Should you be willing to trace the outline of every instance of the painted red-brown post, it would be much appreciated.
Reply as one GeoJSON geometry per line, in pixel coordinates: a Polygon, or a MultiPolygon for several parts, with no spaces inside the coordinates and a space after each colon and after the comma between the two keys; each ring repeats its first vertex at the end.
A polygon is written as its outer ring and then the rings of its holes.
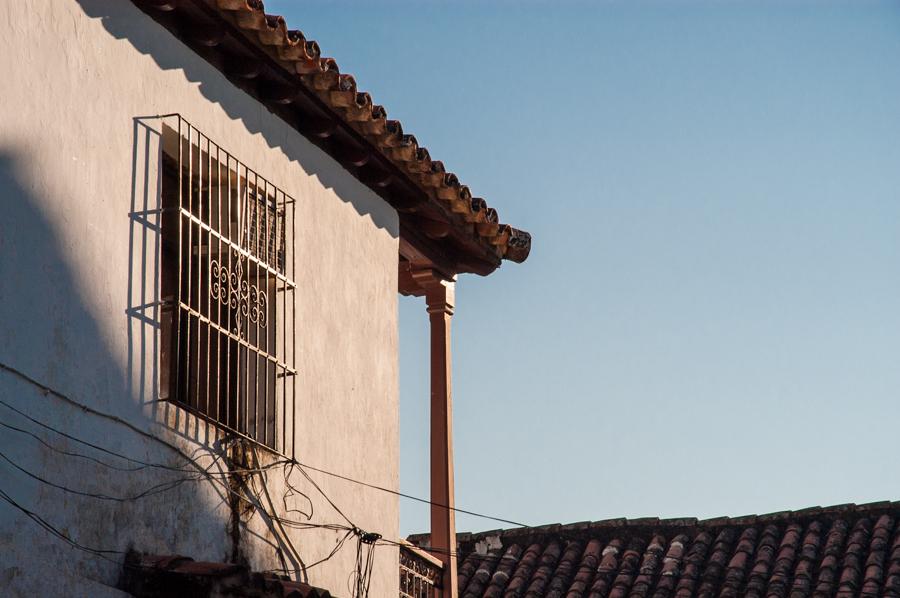
{"type": "Polygon", "coordinates": [[[454,282],[443,279],[430,271],[412,274],[416,281],[424,290],[430,322],[431,378],[431,423],[430,427],[431,473],[431,546],[434,550],[433,554],[443,562],[443,585],[442,598],[458,598],[455,515],[454,507],[454,484],[452,430],[451,353],[450,327],[454,306],[454,282]]]}

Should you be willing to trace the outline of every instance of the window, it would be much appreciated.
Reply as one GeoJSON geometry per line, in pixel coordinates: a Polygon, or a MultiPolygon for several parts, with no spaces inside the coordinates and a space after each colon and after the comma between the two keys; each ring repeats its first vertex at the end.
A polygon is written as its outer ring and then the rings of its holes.
{"type": "Polygon", "coordinates": [[[285,454],[293,450],[294,399],[296,376],[294,353],[295,306],[294,257],[295,201],[178,116],[176,125],[164,126],[162,161],[162,220],[161,293],[162,303],[161,398],[177,402],[193,412],[251,440],[285,454]]]}

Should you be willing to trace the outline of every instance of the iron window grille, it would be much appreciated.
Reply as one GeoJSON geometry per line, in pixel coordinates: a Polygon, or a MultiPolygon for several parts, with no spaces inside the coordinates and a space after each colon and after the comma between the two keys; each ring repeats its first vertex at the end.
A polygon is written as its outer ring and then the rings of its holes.
{"type": "Polygon", "coordinates": [[[176,124],[163,126],[162,177],[162,303],[161,398],[173,401],[232,432],[285,455],[293,456],[296,382],[295,348],[296,300],[294,231],[295,225],[295,201],[178,115],[176,124]]]}

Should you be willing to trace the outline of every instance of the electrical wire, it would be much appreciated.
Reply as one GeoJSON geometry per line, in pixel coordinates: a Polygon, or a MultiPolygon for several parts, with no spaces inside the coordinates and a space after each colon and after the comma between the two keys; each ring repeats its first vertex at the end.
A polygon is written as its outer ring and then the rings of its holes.
{"type": "Polygon", "coordinates": [[[63,393],[43,384],[25,373],[4,363],[0,362],[0,368],[26,381],[41,390],[45,395],[50,394],[65,402],[67,402],[87,413],[113,421],[130,429],[136,433],[151,440],[157,440],[169,445],[155,436],[118,416],[102,412],[77,401],[63,393]]]}
{"type": "Polygon", "coordinates": [[[0,489],[0,498],[24,514],[24,515],[54,536],[75,548],[114,563],[118,565],[118,562],[106,556],[110,554],[125,554],[124,552],[115,550],[94,548],[83,545],[72,539],[66,534],[48,522],[36,513],[24,507],[8,495],[4,490],[0,489]]]}
{"type": "Polygon", "coordinates": [[[355,581],[355,590],[353,593],[353,598],[368,598],[374,565],[374,549],[377,541],[381,536],[377,534],[363,534],[358,536],[357,543],[355,581]]]}
{"type": "Polygon", "coordinates": [[[353,528],[358,528],[349,518],[330,498],[322,489],[309,475],[304,468],[305,466],[295,461],[295,463],[303,476],[308,480],[340,516],[353,528]]]}
{"type": "MultiPolygon", "coordinates": [[[[366,487],[418,502],[447,509],[455,512],[512,525],[518,527],[529,528],[531,526],[512,520],[485,514],[439,503],[359,480],[292,459],[285,459],[285,463],[293,463],[304,468],[366,487]]],[[[85,411],[101,417],[107,418],[126,426],[144,436],[161,443],[184,455],[178,448],[118,417],[95,410],[43,384],[14,368],[0,362],[0,368],[14,374],[36,386],[42,390],[76,406],[85,411]]],[[[0,403],[9,407],[21,414],[22,413],[1,400],[0,403]]]]}
{"type": "MultiPolygon", "coordinates": [[[[346,532],[328,555],[301,569],[306,574],[312,568],[330,560],[337,555],[351,535],[357,535],[357,549],[354,598],[368,598],[369,590],[374,564],[374,549],[382,539],[380,535],[366,532],[355,526],[349,527],[339,524],[324,524],[296,521],[276,516],[261,508],[259,493],[255,498],[256,507],[265,512],[268,517],[290,528],[299,530],[320,529],[346,532]]],[[[22,473],[40,482],[68,493],[103,500],[122,502],[132,501],[173,489],[184,482],[202,480],[204,476],[197,473],[192,477],[166,481],[153,486],[138,494],[126,497],[119,497],[77,490],[48,480],[28,470],[0,451],[0,457],[22,473]]],[[[125,554],[121,551],[98,549],[83,546],[72,540],[37,514],[21,506],[4,492],[0,496],[53,535],[84,551],[96,556],[107,554],[125,554]]],[[[70,454],[61,450],[37,436],[14,426],[6,426],[28,434],[49,448],[65,454],[70,454]]],[[[346,517],[319,485],[307,477],[322,495],[342,516],[346,517]]],[[[245,468],[244,471],[258,472],[264,477],[267,468],[245,468]]],[[[384,541],[384,544],[401,546],[397,541],[384,541]]],[[[297,571],[286,567],[275,571],[297,571]]],[[[210,467],[214,465],[222,455],[217,455],[210,467]]],[[[254,450],[254,462],[258,465],[258,457],[254,450]]],[[[306,475],[301,466],[291,463],[306,475]]],[[[111,451],[111,454],[121,458],[125,457],[111,451]]],[[[81,454],[72,454],[70,456],[89,457],[81,454]]],[[[296,553],[296,549],[288,542],[290,549],[296,553]]],[[[95,460],[99,464],[110,465],[102,461],[95,460]]],[[[71,436],[72,440],[81,441],[77,437],[71,436]]],[[[264,478],[263,487],[268,486],[264,478]]],[[[106,557],[111,562],[118,563],[106,557]]]]}
{"type": "MultiPolygon", "coordinates": [[[[0,451],[0,457],[18,470],[36,480],[69,493],[105,500],[125,502],[137,499],[166,490],[187,481],[199,481],[205,478],[218,475],[223,477],[239,474],[263,473],[279,465],[295,465],[285,460],[278,461],[264,466],[251,468],[233,468],[229,471],[218,473],[203,469],[199,471],[172,467],[161,464],[140,461],[83,440],[73,435],[64,433],[17,410],[12,408],[35,423],[49,430],[62,435],[70,440],[96,448],[118,458],[143,463],[138,468],[122,468],[90,456],[61,449],[33,433],[0,421],[1,426],[29,435],[47,448],[64,455],[88,459],[98,464],[121,471],[135,471],[151,467],[184,473],[191,473],[190,477],[167,481],[154,486],[134,496],[118,497],[76,490],[45,479],[20,465],[0,451]]],[[[269,515],[273,519],[296,529],[326,529],[346,531],[354,528],[336,524],[319,524],[293,520],[287,518],[269,515]]],[[[213,466],[223,457],[219,454],[215,456],[209,467],[213,466]]],[[[259,507],[259,495],[256,494],[254,503],[259,507]]],[[[0,404],[6,404],[1,399],[0,404]]]]}
{"type": "MultiPolygon", "coordinates": [[[[312,501],[288,481],[295,466],[324,498],[350,525],[310,523],[311,512],[304,523],[277,516],[263,509],[258,492],[253,505],[271,519],[295,530],[320,529],[345,532],[328,555],[300,569],[280,568],[272,571],[308,574],[309,570],[330,560],[338,554],[352,534],[357,536],[356,570],[351,574],[356,579],[354,598],[368,598],[374,564],[374,549],[378,546],[406,547],[401,541],[383,539],[379,534],[365,532],[354,525],[349,518],[308,474],[305,468],[372,488],[424,502],[430,502],[301,463],[295,460],[285,460],[262,467],[234,469],[221,474],[229,476],[242,473],[260,473],[266,486],[265,471],[280,464],[284,465],[284,476],[289,488],[304,496],[312,505],[312,501]]],[[[87,455],[59,449],[31,432],[0,422],[4,427],[30,436],[45,446],[61,454],[90,460],[119,471],[134,471],[152,467],[184,473],[192,473],[192,477],[162,482],[136,495],[127,497],[115,497],[102,494],[78,491],[42,478],[15,463],[1,452],[0,457],[27,475],[41,482],[69,493],[104,500],[112,500],[122,502],[135,500],[172,489],[185,482],[206,478],[223,486],[231,493],[236,493],[206,468],[201,468],[193,458],[184,454],[186,461],[197,467],[199,471],[141,461],[115,452],[67,434],[33,418],[1,400],[2,404],[38,425],[72,440],[118,458],[137,463],[140,467],[122,468],[87,455]]],[[[73,540],[39,515],[27,509],[0,489],[0,498],[18,510],[51,534],[78,549],[118,565],[118,561],[109,558],[108,554],[125,554],[121,551],[88,547],[73,540]]],[[[431,548],[423,548],[428,552],[458,557],[460,553],[431,548]]],[[[222,455],[216,455],[209,467],[213,467],[222,455]]],[[[509,520],[492,518],[499,521],[517,524],[509,520]]],[[[491,559],[491,555],[484,555],[481,560],[491,559]]],[[[254,451],[254,461],[258,466],[258,458],[254,451]]],[[[487,517],[473,512],[467,513],[487,517]]],[[[167,446],[166,441],[158,440],[167,446]]],[[[461,509],[452,510],[467,512],[461,509]]]]}
{"type": "Polygon", "coordinates": [[[288,489],[282,498],[284,509],[286,514],[294,512],[298,513],[308,521],[311,520],[314,514],[314,505],[309,495],[299,490],[291,483],[290,478],[292,472],[295,465],[292,461],[284,465],[282,470],[284,482],[288,489]],[[309,504],[309,514],[298,509],[293,509],[288,506],[287,500],[289,496],[297,494],[306,499],[309,504]]]}
{"type": "MultiPolygon", "coordinates": [[[[384,539],[378,534],[365,532],[357,528],[347,528],[338,524],[309,524],[309,528],[342,530],[346,532],[328,555],[301,569],[280,568],[268,570],[272,572],[299,572],[306,573],[311,569],[328,561],[338,553],[352,534],[357,536],[356,570],[351,574],[351,578],[355,578],[354,598],[368,598],[372,575],[374,568],[374,548],[378,546],[388,546],[405,548],[409,545],[395,540],[384,539]]],[[[118,566],[122,564],[106,555],[124,555],[125,551],[88,547],[74,540],[34,512],[24,507],[13,499],[0,488],[0,498],[24,514],[47,532],[75,548],[108,561],[118,566]]],[[[479,555],[479,564],[502,561],[505,556],[498,554],[479,555]]],[[[426,547],[416,547],[423,551],[460,557],[461,553],[426,547]]],[[[597,569],[598,575],[612,575],[620,572],[618,567],[597,569]]],[[[642,573],[643,577],[656,579],[663,575],[662,571],[651,573],[642,573]]]]}
{"type": "MultiPolygon", "coordinates": [[[[40,482],[68,493],[103,500],[110,500],[120,502],[132,501],[147,496],[169,490],[184,482],[202,479],[202,476],[172,480],[158,484],[137,495],[126,497],[116,497],[103,494],[79,491],[43,478],[21,466],[0,451],[0,457],[23,473],[40,482]]],[[[103,555],[110,554],[126,554],[122,551],[86,547],[74,541],[38,514],[22,506],[0,488],[0,498],[14,507],[51,534],[71,545],[95,556],[101,557],[118,565],[118,562],[103,555]]],[[[315,565],[328,561],[342,548],[347,538],[359,530],[336,524],[320,524],[292,521],[271,516],[297,529],[324,529],[336,531],[344,531],[345,535],[328,555],[309,566],[304,567],[304,571],[315,565]]],[[[257,495],[256,507],[262,509],[257,495]]]]}
{"type": "MultiPolygon", "coordinates": [[[[40,482],[68,493],[103,500],[122,502],[137,500],[144,497],[170,490],[185,482],[192,481],[200,481],[206,478],[221,485],[226,491],[245,499],[246,497],[236,492],[221,480],[215,478],[215,473],[203,468],[198,471],[191,470],[138,460],[86,441],[73,435],[65,433],[28,415],[0,400],[1,403],[38,425],[73,441],[106,453],[117,458],[139,463],[139,467],[131,467],[123,468],[91,456],[64,450],[48,442],[39,436],[26,430],[0,422],[9,429],[28,435],[55,452],[69,456],[88,459],[98,464],[122,471],[135,471],[151,467],[184,473],[191,473],[191,476],[167,481],[153,486],[133,496],[112,496],[100,493],[86,492],[56,483],[37,475],[0,452],[0,458],[26,475],[40,482]]],[[[254,496],[253,507],[271,520],[290,528],[300,530],[323,529],[333,531],[343,531],[345,536],[328,555],[312,564],[317,565],[332,559],[343,546],[347,538],[354,533],[355,528],[337,524],[320,524],[307,521],[297,521],[278,516],[264,508],[258,491],[254,496]]],[[[229,471],[220,473],[223,477],[237,474],[258,473],[264,476],[267,471],[279,465],[289,465],[285,459],[261,467],[245,468],[233,468],[229,471]]],[[[58,537],[64,537],[59,531],[48,524],[43,518],[17,504],[17,508],[28,515],[34,521],[58,537]]],[[[213,467],[223,456],[218,453],[208,467],[213,467]]],[[[282,539],[296,552],[285,532],[282,539]]],[[[254,454],[254,461],[258,466],[258,457],[254,454]]],[[[310,566],[305,566],[303,570],[308,570],[310,566]]],[[[108,551],[116,553],[121,551],[108,551]]]]}
{"type": "Polygon", "coordinates": [[[85,459],[114,470],[125,472],[132,472],[146,469],[148,465],[140,465],[133,467],[123,467],[108,463],[94,457],[80,453],[65,450],[52,445],[36,434],[27,430],[0,421],[0,426],[30,436],[47,448],[65,456],[85,459]]]}
{"type": "MultiPolygon", "coordinates": [[[[0,421],[0,426],[31,436],[50,449],[64,455],[89,460],[106,467],[116,470],[126,472],[138,471],[150,468],[159,469],[182,473],[196,473],[198,465],[193,457],[187,457],[188,462],[194,462],[195,468],[191,469],[163,464],[148,462],[119,453],[64,432],[53,427],[32,417],[6,402],[0,399],[0,405],[4,406],[37,425],[67,439],[120,459],[137,464],[135,467],[122,467],[101,460],[91,456],[61,449],[50,444],[32,432],[17,427],[0,421]]],[[[261,468],[251,469],[239,469],[227,472],[216,473],[207,471],[208,475],[218,475],[227,476],[233,473],[253,473],[270,469],[290,462],[285,459],[273,462],[261,468]]],[[[160,439],[156,439],[161,443],[170,448],[179,449],[160,439]]]]}
{"type": "Polygon", "coordinates": [[[310,569],[330,560],[332,558],[339,552],[344,545],[347,539],[354,533],[352,529],[348,529],[344,535],[337,543],[330,553],[327,556],[301,568],[286,568],[270,569],[265,572],[280,573],[304,574],[310,569]]]}
{"type": "Polygon", "coordinates": [[[183,478],[159,483],[135,495],[122,497],[76,490],[68,487],[48,480],[37,475],[13,461],[5,454],[0,451],[0,457],[16,469],[35,480],[52,487],[67,493],[93,498],[100,500],[119,502],[127,502],[134,501],[163,492],[173,489],[182,484],[188,481],[192,481],[192,478],[183,478]]]}
{"type": "MultiPolygon", "coordinates": [[[[133,497],[116,497],[79,491],[49,482],[22,468],[0,452],[1,457],[31,477],[64,491],[100,499],[121,501],[136,500],[152,493],[167,491],[187,481],[206,479],[223,487],[225,491],[246,500],[246,496],[236,492],[216,476],[224,478],[236,475],[260,473],[263,477],[267,470],[280,465],[284,466],[285,479],[290,490],[304,496],[310,503],[310,514],[298,511],[308,521],[297,521],[268,512],[261,504],[259,493],[251,504],[272,521],[294,529],[322,529],[346,532],[327,556],[299,569],[282,568],[269,571],[302,573],[333,558],[341,549],[351,535],[356,535],[358,540],[357,577],[357,594],[361,597],[367,596],[373,558],[372,549],[377,546],[407,547],[401,541],[384,539],[378,534],[365,532],[355,525],[309,474],[306,469],[396,496],[465,514],[525,528],[531,527],[512,520],[445,505],[356,479],[291,459],[278,460],[263,467],[232,469],[218,474],[200,466],[198,462],[178,447],[118,417],[95,410],[41,383],[18,370],[0,362],[0,368],[25,380],[48,394],[67,402],[87,413],[108,419],[126,427],[142,436],[159,443],[179,454],[192,469],[142,461],[83,440],[54,428],[30,416],[2,400],[0,404],[19,414],[35,424],[71,440],[107,454],[136,464],[141,467],[123,468],[83,454],[64,450],[53,446],[31,432],[0,422],[4,427],[29,435],[60,454],[91,460],[101,465],[122,471],[135,471],[147,468],[155,468],[189,474],[195,477],[161,483],[133,497]],[[309,497],[290,483],[289,478],[295,467],[349,525],[310,523],[313,504],[309,497]],[[370,544],[369,553],[365,558],[360,557],[362,544],[370,544]],[[371,541],[364,542],[363,537],[369,537],[371,541]]],[[[78,545],[39,516],[16,503],[0,489],[0,497],[12,505],[52,534],[75,546],[99,556],[109,553],[123,554],[119,551],[104,551],[78,545]]],[[[421,548],[428,552],[458,557],[460,553],[431,548],[421,548]]],[[[216,455],[210,467],[216,464],[221,455],[216,455]]],[[[287,513],[287,498],[283,497],[287,513]]]]}
{"type": "MultiPolygon", "coordinates": [[[[470,556],[471,553],[467,553],[456,551],[450,551],[433,547],[425,546],[412,546],[418,550],[431,554],[442,555],[457,558],[470,556]]],[[[399,548],[410,548],[410,543],[397,540],[385,539],[380,539],[377,546],[387,546],[399,548]]],[[[482,555],[482,559],[492,559],[498,561],[502,559],[502,555],[482,555]]]]}
{"type": "Polygon", "coordinates": [[[510,524],[517,527],[530,528],[532,526],[511,520],[497,517],[455,507],[450,507],[446,505],[428,500],[380,486],[358,480],[320,468],[315,467],[295,460],[294,461],[298,466],[366,487],[433,506],[441,507],[448,510],[498,522],[510,524]]]}

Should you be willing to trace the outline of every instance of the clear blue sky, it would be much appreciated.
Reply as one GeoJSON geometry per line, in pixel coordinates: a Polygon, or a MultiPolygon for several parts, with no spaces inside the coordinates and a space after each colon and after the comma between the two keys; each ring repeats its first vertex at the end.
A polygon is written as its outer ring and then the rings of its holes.
{"type": "MultiPolygon", "coordinates": [[[[266,4],[312,38],[411,132],[508,222],[534,233],[533,253],[524,265],[507,264],[489,278],[462,277],[453,334],[457,505],[534,525],[622,516],[695,516],[738,515],[844,502],[900,499],[900,2],[873,2],[332,3],[283,1],[266,4]]],[[[427,317],[420,299],[401,301],[401,489],[428,497],[427,317]]],[[[401,533],[428,530],[428,508],[403,500],[401,533]]],[[[459,530],[493,529],[502,525],[459,515],[459,530]]]]}

